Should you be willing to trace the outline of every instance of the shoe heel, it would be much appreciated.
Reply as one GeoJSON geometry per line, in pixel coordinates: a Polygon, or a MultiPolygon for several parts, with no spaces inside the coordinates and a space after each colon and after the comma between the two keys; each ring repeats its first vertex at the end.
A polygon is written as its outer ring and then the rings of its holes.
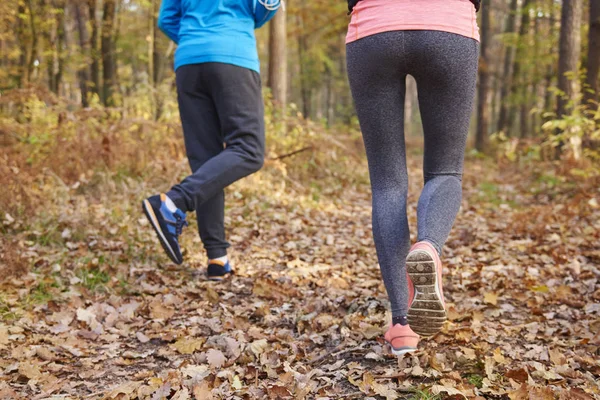
{"type": "Polygon", "coordinates": [[[416,250],[408,254],[406,265],[407,267],[407,272],[415,288],[415,295],[408,311],[408,322],[412,330],[419,335],[426,337],[434,335],[440,331],[447,318],[446,312],[437,281],[438,277],[434,259],[428,252],[420,250],[416,250]]]}

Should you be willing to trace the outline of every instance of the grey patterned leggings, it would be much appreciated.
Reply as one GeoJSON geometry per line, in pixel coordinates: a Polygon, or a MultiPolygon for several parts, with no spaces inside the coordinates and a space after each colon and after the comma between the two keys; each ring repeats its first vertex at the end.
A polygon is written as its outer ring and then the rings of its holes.
{"type": "Polygon", "coordinates": [[[373,233],[382,276],[389,296],[394,317],[407,315],[408,295],[405,260],[410,246],[410,236],[406,210],[408,186],[404,132],[404,105],[407,74],[413,75],[417,83],[418,97],[424,132],[424,170],[425,184],[418,203],[418,241],[427,240],[440,252],[449,234],[461,204],[463,160],[475,93],[478,63],[479,43],[473,39],[445,31],[392,31],[366,37],[346,45],[349,80],[366,148],[372,189],[373,233]]]}

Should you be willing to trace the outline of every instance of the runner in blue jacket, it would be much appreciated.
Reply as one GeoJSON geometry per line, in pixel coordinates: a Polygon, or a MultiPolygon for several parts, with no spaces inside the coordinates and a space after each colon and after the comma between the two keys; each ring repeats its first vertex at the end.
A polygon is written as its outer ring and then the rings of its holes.
{"type": "Polygon", "coordinates": [[[233,272],[227,257],[228,243],[225,238],[224,219],[224,188],[236,181],[259,170],[263,166],[265,141],[264,126],[264,113],[258,57],[254,30],[261,27],[273,17],[280,5],[280,0],[163,0],[158,21],[159,28],[178,45],[175,55],[175,63],[178,100],[186,150],[192,174],[166,192],[150,197],[143,201],[143,209],[156,233],[163,248],[173,262],[181,264],[183,260],[178,240],[186,221],[186,212],[196,211],[199,233],[209,258],[207,274],[209,279],[221,280],[233,272]]]}

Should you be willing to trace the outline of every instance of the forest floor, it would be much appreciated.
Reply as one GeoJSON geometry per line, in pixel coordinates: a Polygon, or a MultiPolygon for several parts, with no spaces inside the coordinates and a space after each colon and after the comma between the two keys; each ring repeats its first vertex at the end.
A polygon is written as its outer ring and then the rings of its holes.
{"type": "MultiPolygon", "coordinates": [[[[3,280],[0,293],[0,399],[164,399],[305,399],[427,399],[440,398],[581,399],[600,398],[600,194],[597,188],[558,172],[553,165],[507,164],[500,167],[495,161],[472,157],[467,160],[463,206],[443,256],[445,293],[449,307],[449,320],[439,335],[421,342],[419,351],[399,359],[389,354],[381,338],[390,317],[371,236],[369,189],[365,161],[353,160],[352,182],[333,188],[318,180],[302,184],[269,161],[264,171],[234,185],[228,192],[227,226],[237,275],[222,284],[204,281],[202,252],[193,221],[182,237],[186,262],[180,266],[169,263],[141,212],[140,200],[161,185],[158,175],[151,179],[98,175],[76,184],[58,184],[49,177],[46,185],[54,187],[54,200],[26,225],[13,215],[2,213],[3,280]]],[[[419,151],[411,153],[410,225],[415,228],[415,206],[421,183],[419,151]]],[[[187,168],[182,160],[175,175],[181,175],[187,168]]],[[[296,155],[284,160],[291,166],[296,155]]]]}

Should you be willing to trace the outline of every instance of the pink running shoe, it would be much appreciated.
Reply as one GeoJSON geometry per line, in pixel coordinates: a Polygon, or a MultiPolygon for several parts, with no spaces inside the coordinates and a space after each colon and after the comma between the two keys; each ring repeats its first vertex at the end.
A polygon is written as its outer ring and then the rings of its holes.
{"type": "Polygon", "coordinates": [[[407,325],[404,326],[399,324],[391,325],[384,336],[385,341],[390,345],[393,354],[399,356],[407,353],[416,351],[419,340],[419,336],[407,325]]]}
{"type": "Polygon", "coordinates": [[[436,250],[429,242],[421,241],[412,246],[406,261],[409,289],[409,302],[408,321],[411,328],[418,334],[425,337],[434,335],[440,331],[447,317],[442,286],[442,270],[441,261],[436,250]]]}

